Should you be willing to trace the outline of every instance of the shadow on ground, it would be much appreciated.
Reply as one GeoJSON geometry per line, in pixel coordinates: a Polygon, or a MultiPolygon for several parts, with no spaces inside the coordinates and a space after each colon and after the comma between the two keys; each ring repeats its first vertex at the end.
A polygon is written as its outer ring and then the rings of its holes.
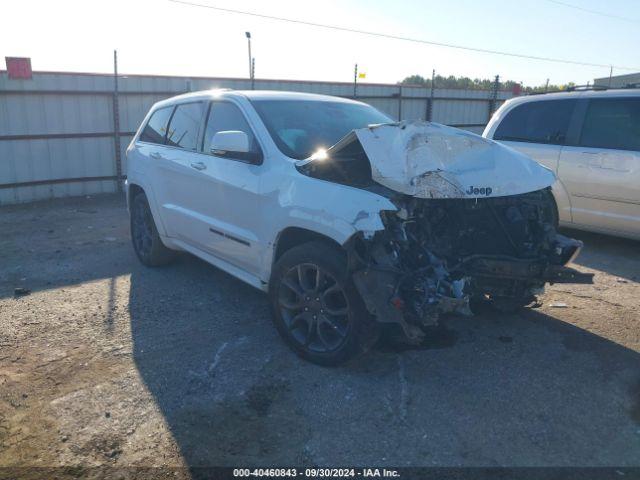
{"type": "Polygon", "coordinates": [[[129,253],[128,219],[123,195],[98,195],[94,197],[69,198],[0,208],[0,251],[2,255],[0,273],[0,300],[14,295],[14,288],[24,288],[33,292],[72,286],[91,281],[112,278],[129,273],[131,267],[130,256],[123,257],[115,254],[125,247],[129,253]]]}
{"type": "Polygon", "coordinates": [[[634,281],[640,281],[640,241],[570,229],[566,229],[561,233],[580,240],[584,243],[584,248],[574,263],[582,266],[634,281]]]}
{"type": "Polygon", "coordinates": [[[321,368],[301,361],[286,349],[270,323],[265,295],[192,257],[182,255],[176,264],[160,270],[133,268],[129,304],[136,366],[160,408],[189,467],[230,465],[257,466],[304,464],[337,465],[484,465],[488,466],[539,465],[640,465],[640,354],[532,309],[517,315],[486,314],[475,318],[449,318],[435,331],[422,349],[404,350],[385,344],[352,364],[336,369],[321,368]]]}

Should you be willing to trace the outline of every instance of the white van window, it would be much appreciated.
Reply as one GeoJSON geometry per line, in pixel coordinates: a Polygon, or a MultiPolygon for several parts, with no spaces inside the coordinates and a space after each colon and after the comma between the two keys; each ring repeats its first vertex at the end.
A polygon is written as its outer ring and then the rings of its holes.
{"type": "Polygon", "coordinates": [[[640,151],[640,98],[603,98],[599,99],[591,99],[586,114],[580,138],[580,145],[586,147],[640,151]]]}
{"type": "Polygon", "coordinates": [[[549,100],[524,103],[515,107],[507,114],[498,127],[493,137],[494,140],[512,141],[551,144],[564,144],[571,117],[576,104],[575,98],[565,100],[549,100]]]}

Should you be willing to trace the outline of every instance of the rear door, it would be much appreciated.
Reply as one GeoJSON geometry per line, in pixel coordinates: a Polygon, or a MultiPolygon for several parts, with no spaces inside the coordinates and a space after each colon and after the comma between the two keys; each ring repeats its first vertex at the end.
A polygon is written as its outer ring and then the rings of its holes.
{"type": "MultiPolygon", "coordinates": [[[[507,113],[496,129],[493,138],[529,156],[558,174],[558,164],[562,146],[565,142],[577,103],[577,98],[569,99],[553,99],[530,101],[516,106],[507,113]]],[[[560,221],[571,221],[570,205],[558,202],[560,221]]]]}
{"type": "Polygon", "coordinates": [[[152,160],[156,162],[154,185],[166,232],[169,236],[183,240],[189,243],[198,243],[197,212],[194,208],[193,193],[190,184],[195,173],[193,165],[199,161],[197,150],[201,123],[204,111],[204,101],[194,101],[177,104],[169,120],[165,137],[165,147],[159,151],[151,153],[152,160]]]}
{"type": "Polygon", "coordinates": [[[571,197],[573,219],[574,223],[595,228],[635,234],[640,234],[640,97],[602,97],[586,99],[581,109],[584,113],[573,146],[566,146],[562,152],[559,164],[559,174],[566,186],[571,197]]]}
{"type": "Polygon", "coordinates": [[[165,201],[165,193],[162,185],[165,177],[167,148],[165,144],[168,126],[175,107],[171,105],[156,109],[149,118],[136,142],[136,147],[133,153],[135,161],[128,161],[128,168],[132,170],[134,176],[144,181],[145,190],[150,202],[150,206],[154,215],[154,219],[162,224],[166,233],[166,215],[162,206],[165,201]]]}

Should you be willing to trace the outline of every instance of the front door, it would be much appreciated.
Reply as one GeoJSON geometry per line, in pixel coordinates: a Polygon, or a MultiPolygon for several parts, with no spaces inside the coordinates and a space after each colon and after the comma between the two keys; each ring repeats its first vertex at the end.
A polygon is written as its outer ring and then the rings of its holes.
{"type": "Polygon", "coordinates": [[[262,169],[261,150],[251,128],[239,107],[231,101],[211,101],[206,107],[204,130],[196,152],[190,153],[185,165],[189,173],[182,187],[182,206],[188,213],[192,227],[189,232],[192,241],[196,246],[253,274],[257,275],[260,255],[265,246],[258,234],[258,226],[262,220],[262,202],[260,196],[260,176],[262,169]],[[217,131],[244,131],[249,138],[250,153],[211,153],[211,141],[217,131]]]}

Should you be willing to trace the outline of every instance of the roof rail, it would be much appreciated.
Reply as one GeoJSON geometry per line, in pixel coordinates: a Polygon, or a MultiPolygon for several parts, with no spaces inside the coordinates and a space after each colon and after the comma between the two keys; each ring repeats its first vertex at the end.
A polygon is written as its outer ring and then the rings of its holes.
{"type": "Polygon", "coordinates": [[[576,85],[565,88],[567,89],[555,90],[531,92],[524,94],[526,95],[541,95],[549,93],[561,93],[565,92],[588,91],[604,91],[612,89],[640,89],[640,82],[635,82],[633,83],[628,83],[623,86],[616,87],[612,87],[604,85],[599,85],[595,84],[591,85],[576,85]]]}
{"type": "Polygon", "coordinates": [[[565,91],[574,91],[603,90],[607,90],[609,87],[602,85],[594,85],[596,84],[591,85],[587,84],[588,85],[576,85],[567,87],[565,91]]]}
{"type": "Polygon", "coordinates": [[[532,92],[526,95],[540,95],[550,93],[561,93],[581,91],[603,91],[609,89],[609,87],[602,85],[588,84],[590,85],[576,85],[570,86],[564,89],[560,89],[544,91],[532,92]]]}

